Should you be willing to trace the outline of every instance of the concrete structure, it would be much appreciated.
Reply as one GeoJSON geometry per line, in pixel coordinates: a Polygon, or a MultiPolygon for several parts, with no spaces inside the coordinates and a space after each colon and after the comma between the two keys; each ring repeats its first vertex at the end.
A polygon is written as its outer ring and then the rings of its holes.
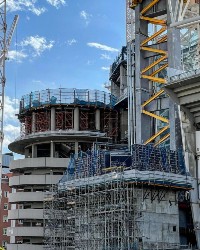
{"type": "Polygon", "coordinates": [[[45,199],[45,243],[47,249],[69,249],[73,248],[82,250],[103,249],[180,249],[186,247],[200,248],[199,233],[199,164],[199,153],[200,143],[195,149],[195,144],[199,142],[199,134],[195,137],[195,133],[199,128],[199,85],[193,74],[185,81],[178,78],[175,84],[170,82],[171,76],[197,66],[199,62],[198,27],[192,29],[187,27],[187,23],[196,25],[199,20],[199,8],[197,1],[153,0],[127,0],[127,46],[123,47],[120,55],[111,67],[110,79],[111,83],[110,90],[117,98],[116,106],[120,111],[120,124],[123,128],[123,118],[128,117],[128,131],[123,130],[120,136],[121,141],[128,139],[128,148],[123,148],[116,153],[116,149],[109,148],[108,152],[99,150],[88,152],[81,156],[77,155],[70,162],[68,169],[55,191],[47,195],[45,199]],[[177,182],[183,178],[185,181],[183,185],[177,182]],[[181,104],[182,115],[177,104],[181,104]],[[162,86],[168,83],[165,87],[168,96],[162,86]],[[183,26],[187,31],[179,29],[183,26]]]}
{"type": "Polygon", "coordinates": [[[7,236],[7,228],[11,225],[9,220],[8,219],[8,210],[11,209],[11,206],[8,201],[8,197],[11,192],[12,192],[12,188],[9,187],[9,178],[13,175],[10,173],[6,173],[8,174],[2,174],[1,190],[2,190],[1,206],[0,223],[1,232],[0,235],[0,246],[3,246],[6,250],[7,248],[7,244],[11,243],[10,242],[10,238],[11,237],[7,236]]]}
{"type": "Polygon", "coordinates": [[[92,147],[94,142],[105,142],[117,140],[118,132],[118,112],[112,108],[116,99],[110,94],[99,91],[68,89],[60,89],[56,90],[47,90],[39,92],[34,92],[29,95],[23,96],[20,104],[19,117],[21,124],[21,136],[15,141],[9,145],[9,149],[14,152],[25,155],[24,159],[12,161],[10,168],[13,174],[9,181],[10,188],[16,188],[16,192],[9,195],[9,203],[17,205],[15,209],[9,210],[8,219],[12,221],[20,221],[22,225],[14,227],[9,227],[7,231],[9,236],[21,237],[23,244],[16,243],[8,245],[8,249],[17,250],[30,249],[39,250],[43,249],[43,201],[45,193],[51,189],[61,179],[69,164],[70,156],[92,147]]]}
{"type": "MultiPolygon", "coordinates": [[[[23,219],[23,227],[9,228],[10,235],[22,236],[23,242],[21,246],[17,244],[9,245],[10,249],[24,249],[29,244],[36,249],[43,249],[43,235],[46,250],[71,249],[90,250],[115,249],[119,250],[146,249],[144,250],[165,249],[200,248],[199,193],[200,166],[199,99],[199,75],[194,76],[194,72],[186,79],[172,76],[198,64],[198,57],[193,66],[192,58],[187,56],[191,48],[184,44],[190,35],[182,35],[180,28],[187,25],[187,18],[191,17],[189,21],[199,22],[199,17],[189,16],[198,14],[196,2],[168,0],[127,0],[128,15],[127,30],[127,46],[123,47],[120,55],[111,67],[110,79],[112,96],[98,91],[61,89],[54,91],[48,90],[40,92],[35,92],[22,98],[19,115],[22,126],[22,133],[20,138],[9,146],[12,151],[24,154],[26,158],[10,164],[14,175],[10,180],[10,185],[25,192],[10,196],[12,203],[23,204],[23,208],[9,212],[10,220],[23,219]],[[131,20],[135,15],[135,28],[131,20]],[[64,173],[58,184],[54,186],[64,173]]],[[[196,41],[191,54],[195,55],[199,47],[196,41]]]]}
{"type": "Polygon", "coordinates": [[[11,237],[7,236],[7,228],[11,226],[11,222],[8,219],[8,210],[11,209],[11,205],[9,204],[8,199],[9,196],[12,192],[12,188],[9,187],[9,178],[13,177],[12,176],[12,173],[9,173],[9,165],[10,163],[13,159],[14,158],[12,153],[7,153],[9,154],[4,154],[3,157],[2,161],[3,163],[2,173],[1,184],[1,188],[2,194],[0,206],[1,211],[0,216],[0,226],[1,230],[0,235],[0,246],[5,247],[3,248],[7,249],[7,244],[9,244],[11,239],[9,238],[11,237]]]}

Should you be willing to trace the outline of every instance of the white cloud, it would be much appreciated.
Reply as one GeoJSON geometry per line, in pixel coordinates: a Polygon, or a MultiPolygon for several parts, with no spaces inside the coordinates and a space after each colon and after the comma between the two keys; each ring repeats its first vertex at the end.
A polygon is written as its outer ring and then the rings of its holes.
{"type": "Polygon", "coordinates": [[[110,70],[110,67],[103,67],[105,66],[101,67],[101,69],[106,71],[110,70]]]}
{"type": "Polygon", "coordinates": [[[22,47],[26,47],[28,46],[32,48],[34,52],[33,55],[34,56],[39,56],[46,50],[50,50],[53,46],[54,45],[54,41],[50,41],[48,42],[45,37],[41,37],[37,35],[36,36],[32,36],[28,37],[21,42],[20,44],[22,47]]]}
{"type": "MultiPolygon", "coordinates": [[[[48,10],[46,8],[42,6],[38,6],[39,2],[42,2],[38,0],[7,0],[7,5],[8,11],[12,12],[19,11],[29,11],[38,16],[42,14],[48,10]]],[[[66,4],[66,0],[47,0],[45,1],[54,7],[58,9],[60,7],[65,5],[66,4]]]]}
{"type": "Polygon", "coordinates": [[[9,135],[14,135],[18,134],[19,137],[20,131],[20,127],[19,126],[15,126],[11,124],[8,124],[4,126],[4,131],[5,133],[8,132],[11,134],[9,135]]]}
{"type": "Polygon", "coordinates": [[[86,44],[90,47],[94,47],[94,48],[106,51],[113,52],[118,52],[119,50],[115,48],[109,47],[109,46],[98,43],[90,42],[92,43],[88,43],[86,44]]]}
{"type": "Polygon", "coordinates": [[[34,4],[38,1],[36,0],[7,0],[7,5],[8,11],[14,12],[15,11],[21,11],[25,10],[29,11],[38,16],[45,12],[47,10],[43,7],[38,7],[34,4]]]}
{"type": "Polygon", "coordinates": [[[6,96],[5,95],[4,111],[4,121],[7,122],[16,120],[17,122],[17,119],[15,115],[16,114],[18,113],[19,100],[17,99],[11,99],[10,97],[6,96]]]}
{"type": "Polygon", "coordinates": [[[10,50],[12,51],[8,51],[8,59],[11,61],[17,61],[15,62],[21,63],[23,59],[25,59],[27,56],[27,54],[26,54],[22,51],[10,50]]]}
{"type": "Polygon", "coordinates": [[[77,43],[77,40],[73,38],[73,39],[67,41],[67,44],[70,46],[77,43]]]}
{"type": "Polygon", "coordinates": [[[8,145],[13,142],[16,138],[20,136],[20,127],[21,126],[17,125],[8,124],[4,126],[4,135],[3,148],[6,149],[7,149],[8,145]]]}
{"type": "Polygon", "coordinates": [[[48,3],[58,9],[60,7],[63,5],[63,6],[66,5],[66,1],[64,0],[47,0],[48,3]]]}
{"type": "Polygon", "coordinates": [[[85,20],[85,24],[88,25],[90,22],[92,15],[88,13],[84,10],[83,9],[80,13],[80,17],[84,20],[85,20]]]}
{"type": "Polygon", "coordinates": [[[17,138],[20,134],[20,127],[19,122],[16,116],[17,112],[18,114],[19,100],[17,99],[11,99],[10,97],[6,96],[5,95],[4,113],[4,138],[3,145],[4,151],[8,151],[7,148],[7,146],[17,138]]]}
{"type": "Polygon", "coordinates": [[[111,60],[111,57],[107,54],[101,54],[101,58],[100,56],[101,59],[111,60]]]}

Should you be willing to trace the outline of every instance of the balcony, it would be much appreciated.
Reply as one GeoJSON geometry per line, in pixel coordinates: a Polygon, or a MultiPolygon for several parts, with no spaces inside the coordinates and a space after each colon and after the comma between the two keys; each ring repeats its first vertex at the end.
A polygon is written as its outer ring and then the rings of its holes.
{"type": "Polygon", "coordinates": [[[45,158],[27,158],[23,159],[15,160],[11,162],[10,167],[11,170],[22,169],[41,168],[52,168],[50,169],[62,168],[66,169],[69,163],[70,158],[52,158],[49,157],[45,158]]]}
{"type": "MultiPolygon", "coordinates": [[[[8,228],[7,229],[7,236],[11,236],[26,237],[43,237],[43,227],[10,227],[8,228]]],[[[30,250],[29,246],[26,250],[28,249],[30,250]]]]}
{"type": "Polygon", "coordinates": [[[43,192],[18,192],[16,193],[10,193],[9,196],[9,202],[12,203],[29,202],[41,202],[45,199],[44,198],[45,193],[43,192]]]}
{"type": "Polygon", "coordinates": [[[7,246],[7,250],[28,250],[26,249],[31,250],[44,250],[44,246],[42,245],[37,245],[33,244],[35,245],[27,244],[8,244],[7,246]]]}
{"type": "Polygon", "coordinates": [[[18,209],[14,210],[9,210],[8,213],[8,219],[14,220],[31,219],[38,219],[42,220],[43,218],[43,209],[18,209]]]}
{"type": "Polygon", "coordinates": [[[59,181],[63,176],[61,175],[23,175],[19,176],[14,176],[9,179],[9,186],[13,187],[18,186],[43,185],[48,185],[57,184],[59,181]]]}

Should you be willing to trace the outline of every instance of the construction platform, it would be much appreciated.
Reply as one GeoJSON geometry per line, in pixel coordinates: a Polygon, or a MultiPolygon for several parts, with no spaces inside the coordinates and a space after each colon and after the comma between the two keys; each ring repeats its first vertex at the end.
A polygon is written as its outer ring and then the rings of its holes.
{"type": "Polygon", "coordinates": [[[181,106],[182,109],[188,114],[189,118],[194,119],[195,124],[200,123],[200,69],[186,72],[184,72],[180,74],[168,78],[168,83],[163,86],[165,90],[174,101],[176,103],[181,106]]]}
{"type": "Polygon", "coordinates": [[[116,97],[109,93],[104,92],[104,91],[84,89],[74,89],[61,88],[57,89],[50,89],[39,91],[32,92],[29,94],[22,96],[20,103],[20,113],[27,110],[31,108],[35,109],[43,106],[56,105],[60,105],[83,106],[93,106],[105,108],[111,108],[115,105],[116,99],[116,97]]]}
{"type": "Polygon", "coordinates": [[[86,152],[80,152],[78,156],[72,155],[68,168],[58,185],[60,189],[64,190],[71,186],[77,187],[82,186],[99,185],[112,179],[114,182],[121,178],[126,182],[131,182],[137,185],[157,186],[170,188],[183,189],[191,189],[192,185],[192,180],[188,173],[186,173],[183,156],[181,151],[177,152],[163,148],[155,148],[151,145],[146,146],[144,145],[132,145],[132,155],[125,150],[112,151],[100,150],[89,150],[86,152]]]}

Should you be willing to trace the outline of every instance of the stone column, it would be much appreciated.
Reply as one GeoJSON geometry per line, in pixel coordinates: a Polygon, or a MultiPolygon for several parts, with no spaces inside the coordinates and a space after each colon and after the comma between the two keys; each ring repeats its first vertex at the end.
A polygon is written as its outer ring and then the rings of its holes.
{"type": "Polygon", "coordinates": [[[55,107],[51,107],[51,131],[55,131],[56,129],[56,114],[55,107]]]}
{"type": "Polygon", "coordinates": [[[79,109],[77,106],[74,110],[74,130],[79,131],[79,109]]]}
{"type": "Polygon", "coordinates": [[[34,111],[32,114],[32,133],[35,133],[36,131],[36,115],[34,111]]]}
{"type": "Polygon", "coordinates": [[[96,130],[100,131],[100,111],[98,108],[95,113],[95,126],[96,130]]]}

